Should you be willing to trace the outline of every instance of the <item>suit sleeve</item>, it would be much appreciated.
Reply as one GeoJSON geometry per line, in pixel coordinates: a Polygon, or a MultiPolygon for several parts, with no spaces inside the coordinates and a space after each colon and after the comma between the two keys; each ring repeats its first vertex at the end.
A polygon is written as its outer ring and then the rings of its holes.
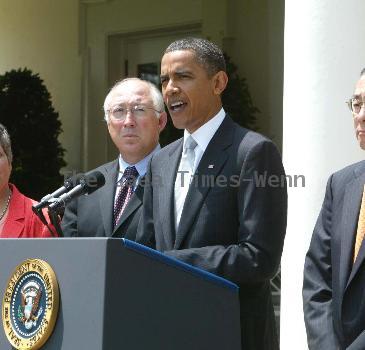
{"type": "Polygon", "coordinates": [[[303,297],[304,315],[309,349],[313,350],[332,349],[339,349],[339,344],[334,332],[332,314],[332,281],[331,258],[331,234],[332,212],[332,188],[331,190],[332,177],[331,176],[327,184],[326,192],[322,208],[316,223],[308,252],[305,259],[303,290],[303,297]]]}
{"type": "Polygon", "coordinates": [[[148,166],[146,175],[143,180],[144,193],[143,200],[143,205],[141,218],[140,218],[137,230],[136,238],[135,240],[139,243],[154,249],[156,248],[155,237],[154,221],[153,216],[153,181],[151,169],[151,160],[148,166]]]}
{"type": "Polygon", "coordinates": [[[365,347],[365,331],[363,331],[346,349],[347,350],[363,350],[365,347]]]}
{"type": "Polygon", "coordinates": [[[66,206],[63,218],[61,223],[61,227],[64,237],[77,237],[78,235],[77,222],[77,200],[73,200],[75,201],[72,201],[66,206]]]}
{"type": "Polygon", "coordinates": [[[237,241],[227,246],[219,245],[167,251],[166,254],[226,278],[240,285],[259,283],[270,279],[276,274],[280,261],[286,228],[287,200],[286,179],[279,152],[271,141],[265,139],[260,142],[256,142],[245,151],[238,151],[240,179],[236,194],[237,208],[238,226],[236,230],[237,241]]]}

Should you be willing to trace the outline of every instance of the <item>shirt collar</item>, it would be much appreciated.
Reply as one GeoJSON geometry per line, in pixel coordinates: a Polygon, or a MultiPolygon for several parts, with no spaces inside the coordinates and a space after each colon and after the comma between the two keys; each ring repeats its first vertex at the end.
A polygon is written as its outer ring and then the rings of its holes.
{"type": "Polygon", "coordinates": [[[124,172],[127,167],[134,166],[138,172],[140,177],[145,175],[147,171],[148,164],[153,155],[161,149],[161,147],[158,143],[157,145],[153,151],[144,158],[135,164],[130,164],[125,161],[122,157],[123,156],[119,155],[119,171],[118,175],[117,182],[121,179],[124,172]]]}
{"type": "Polygon", "coordinates": [[[191,134],[185,129],[184,134],[184,148],[185,146],[185,142],[190,134],[197,143],[200,149],[204,152],[212,138],[225,118],[225,112],[222,107],[219,112],[211,119],[204,124],[194,132],[191,134]]]}

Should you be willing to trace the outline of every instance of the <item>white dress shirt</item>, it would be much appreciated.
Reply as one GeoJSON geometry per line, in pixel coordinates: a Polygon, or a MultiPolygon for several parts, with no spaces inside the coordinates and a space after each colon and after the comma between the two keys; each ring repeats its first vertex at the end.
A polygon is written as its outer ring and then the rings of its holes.
{"type": "MultiPolygon", "coordinates": [[[[184,131],[183,150],[184,154],[186,139],[190,136],[196,141],[197,145],[194,150],[195,158],[193,168],[193,174],[194,174],[207,147],[209,143],[225,118],[225,112],[222,107],[219,112],[211,119],[191,134],[186,130],[184,131]]],[[[187,188],[181,191],[176,191],[177,181],[184,186],[181,187],[187,186],[186,181],[182,181],[182,175],[178,173],[176,177],[175,186],[175,227],[177,231],[183,209],[183,205],[180,203],[184,203],[188,190],[187,188]]]]}

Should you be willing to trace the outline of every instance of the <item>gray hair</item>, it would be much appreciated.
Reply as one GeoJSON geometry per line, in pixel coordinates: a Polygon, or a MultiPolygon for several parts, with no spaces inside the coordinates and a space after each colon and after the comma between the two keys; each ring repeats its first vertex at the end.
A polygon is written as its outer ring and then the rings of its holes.
{"type": "Polygon", "coordinates": [[[360,77],[365,76],[365,68],[363,68],[360,74],[360,77]]]}
{"type": "Polygon", "coordinates": [[[0,124],[0,145],[3,149],[8,159],[9,163],[12,163],[12,157],[11,142],[9,134],[7,130],[4,125],[0,124]]]}
{"type": "Polygon", "coordinates": [[[164,110],[164,103],[162,95],[160,91],[157,86],[149,81],[133,77],[135,78],[126,78],[122,80],[117,82],[111,89],[105,99],[103,107],[104,111],[104,120],[109,123],[109,111],[111,107],[110,105],[113,93],[122,85],[130,81],[134,81],[143,83],[148,86],[152,101],[154,109],[155,109],[159,112],[156,112],[156,116],[159,117],[164,110]]]}
{"type": "Polygon", "coordinates": [[[190,37],[182,39],[172,42],[166,49],[164,54],[174,51],[189,50],[193,52],[199,64],[204,68],[207,73],[210,78],[215,74],[220,71],[226,72],[226,66],[224,56],[222,50],[218,46],[211,42],[205,39],[199,38],[190,37]]]}

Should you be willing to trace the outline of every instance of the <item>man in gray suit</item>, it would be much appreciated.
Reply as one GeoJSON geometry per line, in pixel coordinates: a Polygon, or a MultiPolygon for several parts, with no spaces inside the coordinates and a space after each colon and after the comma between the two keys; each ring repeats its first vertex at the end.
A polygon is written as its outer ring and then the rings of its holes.
{"type": "MultiPolygon", "coordinates": [[[[365,161],[361,161],[344,168],[331,175],[328,181],[324,201],[312,237],[309,249],[305,261],[303,291],[303,300],[305,320],[309,350],[336,349],[361,350],[365,349],[365,245],[363,240],[365,233],[365,161]]],[[[359,79],[356,84],[354,93],[348,103],[353,116],[356,137],[361,149],[365,150],[365,69],[363,69],[359,79]]]]}
{"type": "Polygon", "coordinates": [[[228,81],[223,54],[217,46],[204,39],[188,38],[174,42],[166,49],[161,62],[161,77],[163,97],[176,128],[184,129],[184,137],[169,145],[153,156],[146,178],[143,212],[138,230],[137,241],[150,246],[168,255],[231,280],[240,286],[242,349],[278,349],[270,287],[270,280],[276,273],[279,266],[286,226],[287,197],[285,176],[280,155],[272,142],[261,135],[243,128],[232,121],[222,108],[221,95],[228,81]]]}
{"type": "Polygon", "coordinates": [[[128,78],[119,82],[114,86],[106,97],[104,104],[105,119],[109,133],[120,154],[118,159],[97,168],[105,177],[105,186],[90,195],[80,197],[69,204],[66,208],[62,223],[62,229],[65,236],[73,236],[86,237],[90,236],[109,237],[125,237],[134,241],[140,216],[143,198],[143,187],[141,183],[146,172],[148,163],[153,154],[160,149],[158,142],[160,133],[165,127],[167,118],[161,93],[152,83],[135,78],[128,78]]]}

